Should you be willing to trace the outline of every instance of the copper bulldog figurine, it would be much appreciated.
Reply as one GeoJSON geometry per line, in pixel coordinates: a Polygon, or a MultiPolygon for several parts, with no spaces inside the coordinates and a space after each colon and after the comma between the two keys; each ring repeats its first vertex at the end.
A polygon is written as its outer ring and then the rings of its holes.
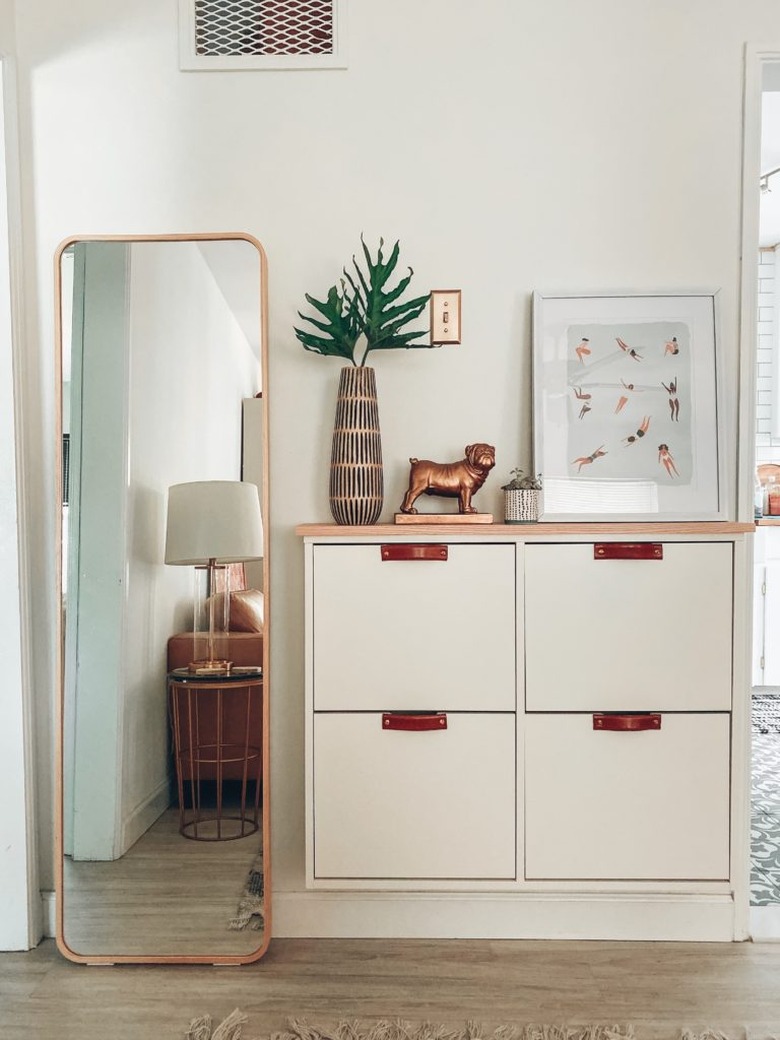
{"type": "Polygon", "coordinates": [[[414,503],[421,493],[457,498],[459,502],[459,513],[466,514],[478,512],[471,505],[472,495],[482,487],[490,471],[495,466],[495,450],[493,446],[483,443],[476,443],[465,447],[465,458],[454,463],[440,463],[410,458],[410,471],[409,486],[400,508],[402,513],[417,514],[414,503]]]}

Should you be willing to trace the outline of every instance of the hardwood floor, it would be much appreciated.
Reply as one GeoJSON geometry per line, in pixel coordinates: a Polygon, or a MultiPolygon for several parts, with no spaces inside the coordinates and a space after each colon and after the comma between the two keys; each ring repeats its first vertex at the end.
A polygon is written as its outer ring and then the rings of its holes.
{"type": "Polygon", "coordinates": [[[258,964],[240,967],[84,967],[63,960],[50,940],[28,954],[0,954],[0,1037],[10,1040],[180,1040],[192,1018],[209,1012],[217,1021],[239,1006],[250,1018],[244,1034],[247,1040],[281,1029],[289,1016],[330,1023],[342,1018],[393,1018],[424,1019],[459,1026],[471,1018],[488,1026],[500,1023],[633,1022],[640,1040],[678,1040],[682,1029],[718,1028],[732,1038],[780,1036],[780,944],[701,944],[497,941],[275,940],[258,964]]]}

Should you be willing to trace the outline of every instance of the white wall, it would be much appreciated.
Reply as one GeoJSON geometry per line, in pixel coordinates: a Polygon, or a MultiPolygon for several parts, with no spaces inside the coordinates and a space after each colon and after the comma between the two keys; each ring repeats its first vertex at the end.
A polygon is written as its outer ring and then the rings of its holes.
{"type": "MultiPolygon", "coordinates": [[[[27,141],[27,214],[35,220],[28,275],[39,382],[30,381],[28,458],[39,506],[35,528],[36,692],[39,697],[44,885],[50,873],[52,646],[53,411],[51,260],[57,241],[72,233],[246,230],[260,238],[269,255],[273,642],[272,704],[274,885],[280,892],[303,886],[303,716],[302,553],[293,525],[327,519],[327,469],[339,363],[304,353],[291,332],[305,291],[322,294],[359,244],[359,235],[402,239],[402,260],[414,266],[416,288],[459,287],[463,290],[463,345],[383,356],[377,362],[389,518],[402,496],[410,455],[454,457],[473,439],[497,445],[497,472],[479,498],[482,508],[500,512],[500,484],[514,465],[530,466],[530,294],[534,289],[720,287],[725,387],[737,387],[742,75],[744,42],[780,44],[776,0],[714,5],[710,0],[558,0],[469,2],[465,0],[355,0],[350,7],[350,68],[344,72],[178,73],[175,0],[30,0],[18,4],[18,38],[30,121],[27,141]]],[[[733,443],[736,399],[724,419],[733,443]]]]}
{"type": "MultiPolygon", "coordinates": [[[[253,395],[258,385],[258,363],[206,264],[202,245],[178,243],[141,243],[131,246],[130,279],[130,383],[128,428],[129,452],[126,625],[124,646],[123,779],[120,811],[124,828],[123,852],[168,804],[167,708],[165,694],[166,648],[168,636],[190,626],[192,610],[193,568],[169,567],[163,563],[168,486],[189,480],[240,480],[242,399],[253,395]]],[[[250,243],[230,243],[254,274],[254,285],[259,286],[259,253],[250,243]]]]}

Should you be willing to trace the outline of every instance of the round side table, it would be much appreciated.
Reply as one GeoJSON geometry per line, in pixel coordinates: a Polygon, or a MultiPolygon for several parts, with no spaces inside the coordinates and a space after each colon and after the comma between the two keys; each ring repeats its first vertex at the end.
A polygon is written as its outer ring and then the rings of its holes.
{"type": "Polygon", "coordinates": [[[203,841],[234,840],[255,833],[259,827],[259,806],[262,770],[262,736],[250,733],[250,717],[260,715],[263,686],[262,670],[214,675],[194,675],[186,669],[177,669],[168,674],[168,689],[179,804],[179,831],[186,838],[203,841]],[[223,789],[226,771],[240,780],[240,802],[237,808],[230,806],[226,813],[223,806],[223,789]],[[214,780],[217,799],[214,806],[204,804],[204,783],[214,780]],[[254,797],[248,806],[247,795],[249,781],[254,781],[254,797]],[[227,727],[228,715],[232,721],[229,731],[227,727]],[[189,806],[184,800],[189,794],[189,806]]]}

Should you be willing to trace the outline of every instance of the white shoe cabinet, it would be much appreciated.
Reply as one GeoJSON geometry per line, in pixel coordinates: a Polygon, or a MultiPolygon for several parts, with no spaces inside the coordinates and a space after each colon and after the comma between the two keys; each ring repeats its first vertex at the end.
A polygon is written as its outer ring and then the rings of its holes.
{"type": "Polygon", "coordinates": [[[749,682],[746,583],[750,548],[749,525],[538,525],[519,528],[499,525],[468,530],[304,527],[306,578],[306,914],[300,934],[731,940],[744,937],[747,915],[747,722],[749,682]]]}

